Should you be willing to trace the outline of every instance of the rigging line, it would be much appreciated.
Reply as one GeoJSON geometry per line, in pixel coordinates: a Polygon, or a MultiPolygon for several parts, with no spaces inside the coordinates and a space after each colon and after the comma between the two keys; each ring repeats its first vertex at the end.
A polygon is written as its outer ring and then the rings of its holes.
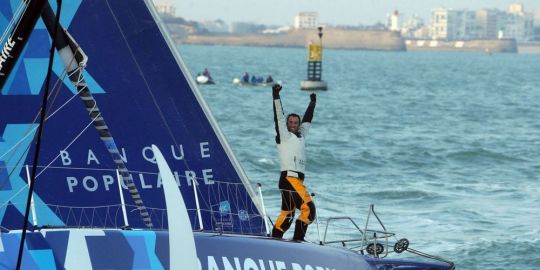
{"type": "MultiPolygon", "coordinates": [[[[148,92],[149,93],[161,119],[169,134],[174,143],[175,147],[178,147],[178,143],[162,111],[160,106],[158,105],[157,101],[143,72],[136,58],[135,57],[130,45],[119,23],[117,18],[112,9],[109,3],[109,0],[105,0],[112,16],[115,22],[123,40],[127,47],[132,60],[135,64],[140,75],[145,85],[148,92]]],[[[183,162],[187,169],[190,170],[188,163],[184,158],[183,162]]],[[[182,150],[179,147],[178,150],[182,150]]]]}
{"type": "MultiPolygon", "coordinates": [[[[61,87],[63,84],[65,77],[70,75],[67,70],[68,69],[64,68],[62,73],[61,76],[59,76],[55,84],[55,89],[58,89],[54,91],[55,95],[51,102],[51,106],[49,107],[49,111],[52,109],[53,105],[58,97],[58,96],[60,93],[61,87]]],[[[70,63],[72,63],[75,61],[75,57],[72,57],[70,63]]],[[[72,100],[75,96],[75,95],[68,99],[68,101],[72,100]]],[[[77,94],[79,94],[79,92],[77,89],[77,94]]],[[[80,66],[79,69],[82,69],[80,66]]],[[[62,107],[66,105],[61,106],[62,107]]],[[[52,97],[52,92],[51,95],[52,97]]],[[[66,104],[68,103],[63,103],[66,104]]]]}
{"type": "MultiPolygon", "coordinates": [[[[19,25],[21,20],[20,16],[18,19],[16,15],[19,15],[25,13],[28,7],[28,4],[23,1],[19,6],[15,13],[12,20],[10,20],[10,25],[6,28],[6,32],[9,27],[14,25],[15,23],[15,21],[13,19],[17,18],[16,23],[16,24],[13,28],[14,31],[19,25]],[[17,13],[18,12],[20,13],[17,13]]],[[[3,34],[2,39],[2,43],[5,38],[3,34]]]]}
{"type": "MultiPolygon", "coordinates": [[[[34,130],[38,129],[38,126],[34,126],[34,127],[29,129],[23,137],[2,155],[0,155],[0,159],[4,158],[5,156],[19,146],[27,137],[31,135],[34,130]]],[[[57,109],[54,112],[47,116],[46,120],[48,120],[52,117],[62,109],[70,102],[74,99],[81,90],[80,90],[65,102],[57,109]]],[[[35,124],[35,119],[34,121],[32,124],[35,124]]]]}
{"type": "MultiPolygon", "coordinates": [[[[140,212],[140,216],[147,228],[153,228],[152,221],[145,207],[137,187],[133,182],[132,178],[128,171],[124,161],[120,157],[115,141],[103,117],[98,117],[93,123],[99,136],[115,163],[123,179],[129,190],[130,195],[134,202],[139,205],[140,212]]],[[[70,72],[70,81],[75,84],[76,89],[81,89],[79,96],[91,118],[101,113],[96,101],[93,96],[84,79],[81,71],[76,71],[78,67],[85,67],[87,58],[81,50],[79,50],[83,58],[77,59],[78,65],[66,66],[66,61],[62,61],[66,67],[70,72]]],[[[70,37],[68,33],[61,29],[61,25],[53,25],[52,21],[56,18],[49,4],[47,2],[41,15],[49,33],[58,33],[57,39],[54,44],[63,57],[69,56],[73,56],[73,50],[79,47],[74,40],[70,37]]]]}
{"type": "MultiPolygon", "coordinates": [[[[22,168],[24,166],[19,166],[19,165],[29,150],[31,146],[30,143],[26,148],[23,153],[19,158],[15,164],[16,164],[6,177],[5,179],[6,180],[2,182],[0,178],[0,190],[3,190],[4,186],[8,184],[6,183],[9,183],[11,177],[16,170],[17,167],[21,167],[22,168]]],[[[8,166],[6,165],[7,166],[3,166],[7,171],[8,166]]],[[[13,158],[12,157],[11,155],[9,159],[13,158]]]]}
{"type": "MultiPolygon", "coordinates": [[[[9,153],[19,146],[37,127],[32,127],[34,128],[30,127],[25,132],[25,136],[15,144],[2,155],[0,157],[1,160],[5,155],[9,153]]],[[[61,106],[51,114],[48,114],[48,113],[52,107],[52,106],[49,107],[49,111],[47,112],[48,117],[47,115],[46,121],[54,115],[70,101],[73,97],[70,99],[61,106]]],[[[63,73],[64,75],[58,78],[58,79],[53,87],[53,88],[52,92],[57,92],[59,91],[55,90],[60,88],[58,82],[62,80],[63,77],[65,77],[65,73],[63,73]]],[[[39,118],[40,112],[42,110],[38,110],[31,124],[35,124],[38,118],[39,118]]],[[[9,158],[4,161],[6,161],[10,160],[12,156],[9,157],[9,158]]],[[[48,98],[49,100],[52,95],[52,93],[51,93],[48,98]]],[[[53,102],[51,105],[54,104],[54,99],[53,102]]]]}
{"type": "MultiPolygon", "coordinates": [[[[37,127],[29,126],[25,132],[25,136],[20,140],[12,147],[5,153],[0,157],[1,160],[6,154],[11,153],[11,155],[4,160],[6,164],[12,159],[15,154],[15,151],[11,152],[20,145],[37,127]]],[[[15,171],[15,170],[23,160],[22,159],[26,154],[29,150],[32,144],[27,144],[26,148],[13,167],[13,169],[8,173],[7,181],[15,171]]],[[[48,100],[54,92],[59,93],[60,86],[58,82],[62,80],[65,76],[66,72],[63,72],[63,75],[58,78],[54,85],[50,95],[49,94],[48,100]]],[[[51,115],[48,114],[52,108],[52,106],[56,100],[53,98],[51,105],[48,110],[46,115],[48,115],[46,121],[67,104],[74,97],[72,97],[59,108],[51,115]]],[[[40,111],[39,109],[32,122],[34,125],[39,117],[40,111]]],[[[0,184],[0,189],[4,186],[0,184]]]]}
{"type": "MultiPolygon", "coordinates": [[[[50,52],[46,79],[45,92],[43,97],[40,121],[37,138],[35,151],[34,156],[34,165],[32,168],[32,172],[29,185],[29,189],[27,199],[20,243],[16,268],[18,270],[20,270],[22,261],[22,257],[26,238],[26,231],[28,226],[28,222],[30,206],[34,188],[37,169],[37,164],[39,160],[40,149],[41,143],[41,138],[46,116],[46,112],[50,83],[50,79],[52,75],[52,71],[54,56],[55,51],[54,48],[56,37],[56,31],[55,29],[52,41],[50,52]]],[[[57,8],[55,25],[58,26],[61,13],[62,0],[57,0],[57,8]]]]}
{"type": "MultiPolygon", "coordinates": [[[[11,148],[2,155],[1,154],[0,159],[2,159],[5,155],[9,153],[15,148],[30,135],[30,133],[34,131],[38,127],[29,127],[25,132],[25,136],[20,140],[11,148]]],[[[32,119],[32,124],[36,124],[38,117],[39,119],[40,111],[42,110],[38,110],[33,120],[32,119]]],[[[53,87],[53,88],[52,92],[57,92],[56,91],[58,84],[57,84],[60,79],[61,78],[59,78],[53,87]]],[[[47,112],[47,116],[48,115],[46,119],[47,120],[51,117],[57,112],[55,111],[56,112],[50,115],[47,112]]],[[[7,159],[5,159],[5,161],[9,161],[10,160],[12,156],[11,156],[7,159]]],[[[49,100],[51,95],[52,97],[52,93],[51,93],[48,98],[49,100]]],[[[49,112],[52,107],[51,105],[48,112],[49,112]]]]}
{"type": "MultiPolygon", "coordinates": [[[[20,193],[27,187],[25,186],[23,186],[9,198],[4,203],[0,205],[0,209],[4,207],[20,193]]],[[[63,150],[68,149],[92,124],[92,119],[89,124],[69,143],[63,150]]],[[[43,172],[46,169],[43,169],[36,177],[36,178],[40,176],[43,172]]],[[[49,165],[56,161],[60,155],[58,155],[49,165]]]]}
{"type": "MultiPolygon", "coordinates": [[[[81,135],[92,125],[95,120],[101,116],[101,114],[97,114],[95,118],[91,120],[89,124],[70,142],[62,151],[66,151],[71,145],[76,142],[81,135]]],[[[44,171],[48,169],[48,167],[56,161],[61,155],[62,154],[58,154],[55,158],[53,158],[49,164],[44,167],[36,177],[39,177],[44,171]]]]}
{"type": "Polygon", "coordinates": [[[3,43],[9,32],[9,31],[15,23],[16,18],[18,18],[21,13],[24,12],[23,9],[23,7],[25,11],[26,7],[26,4],[25,6],[24,2],[21,2],[18,7],[13,14],[13,16],[2,35],[2,36],[0,39],[0,43],[3,43]]]}
{"type": "MultiPolygon", "coordinates": [[[[7,150],[4,154],[0,156],[1,160],[6,154],[10,152],[26,139],[30,134],[30,133],[34,131],[38,127],[32,127],[34,128],[30,128],[25,132],[25,136],[15,144],[14,145],[14,146],[7,150]]],[[[47,121],[62,109],[70,102],[75,98],[80,91],[79,91],[66,101],[59,107],[53,112],[50,114],[47,113],[47,116],[46,121],[47,121]]],[[[32,124],[34,124],[37,120],[39,116],[40,110],[38,110],[38,112],[33,121],[32,124]]],[[[60,89],[61,85],[55,83],[54,88],[60,89]]],[[[56,89],[52,91],[56,92],[56,89]]],[[[62,77],[65,77],[65,73],[64,76],[62,77]]],[[[58,79],[61,80],[63,79],[58,79]]],[[[50,95],[49,98],[50,100],[50,95]]]]}
{"type": "MultiPolygon", "coordinates": [[[[27,10],[29,6],[29,2],[32,1],[23,0],[23,5],[24,7],[22,11],[21,10],[21,14],[24,14],[27,10]]],[[[17,21],[15,27],[14,25],[14,29],[17,29],[22,21],[20,17],[17,21]]]]}
{"type": "Polygon", "coordinates": [[[27,5],[12,31],[8,38],[4,44],[2,55],[3,61],[2,65],[0,65],[0,94],[2,90],[20,57],[32,32],[34,29],[44,5],[49,0],[26,0],[23,2],[27,5]]]}
{"type": "MultiPolygon", "coordinates": [[[[63,72],[58,76],[56,81],[54,85],[53,84],[53,89],[47,98],[50,99],[55,92],[55,96],[52,100],[47,112],[47,116],[46,121],[50,119],[54,115],[69,103],[77,95],[74,95],[63,104],[51,114],[49,114],[52,109],[56,99],[59,93],[63,82],[68,72],[64,67],[63,72]]],[[[18,142],[3,155],[0,158],[1,159],[8,153],[16,147],[27,137],[28,137],[30,132],[34,131],[38,127],[31,128],[30,126],[26,132],[25,131],[26,136],[22,137],[24,138],[18,142]]],[[[38,110],[31,124],[35,124],[40,114],[40,110],[38,110]]],[[[70,64],[75,61],[75,54],[70,61],[70,64]]],[[[77,68],[82,70],[82,67],[77,68]]],[[[80,90],[76,93],[79,94],[80,90]]],[[[7,159],[10,160],[11,158],[7,159]]]]}

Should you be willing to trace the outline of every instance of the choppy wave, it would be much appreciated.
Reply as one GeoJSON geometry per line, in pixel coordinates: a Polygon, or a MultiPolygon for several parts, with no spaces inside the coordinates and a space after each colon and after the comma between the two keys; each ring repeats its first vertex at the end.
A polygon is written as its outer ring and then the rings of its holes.
{"type": "MultiPolygon", "coordinates": [[[[326,50],[323,77],[329,84],[331,90],[317,93],[317,106],[307,143],[308,158],[306,184],[316,195],[317,212],[321,217],[350,215],[362,224],[369,203],[375,203],[378,212],[388,228],[409,239],[415,248],[456,261],[458,269],[540,269],[540,244],[538,227],[540,222],[540,125],[538,120],[540,99],[540,55],[496,54],[488,57],[484,54],[424,53],[399,53],[326,50]]],[[[228,47],[224,46],[181,46],[180,50],[193,75],[208,67],[217,84],[199,87],[236,155],[253,182],[263,182],[265,201],[271,215],[279,213],[280,200],[277,185],[279,166],[274,139],[275,135],[270,88],[235,88],[230,82],[245,71],[259,75],[272,74],[274,78],[285,82],[282,96],[284,111],[303,113],[309,101],[308,92],[298,90],[299,81],[305,79],[305,49],[228,47]]],[[[316,239],[316,232],[312,225],[308,232],[309,238],[316,239]]]]}

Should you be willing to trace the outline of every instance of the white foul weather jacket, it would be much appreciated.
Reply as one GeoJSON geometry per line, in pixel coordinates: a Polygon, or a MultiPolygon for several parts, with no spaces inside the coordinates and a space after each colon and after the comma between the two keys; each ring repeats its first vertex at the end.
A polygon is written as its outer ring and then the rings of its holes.
{"type": "Polygon", "coordinates": [[[292,171],[301,173],[305,172],[306,157],[305,152],[305,139],[308,133],[311,123],[315,106],[315,102],[310,102],[305,114],[300,125],[298,134],[293,133],[288,131],[285,118],[282,107],[281,101],[278,97],[274,97],[273,103],[274,111],[274,117],[276,132],[276,141],[279,155],[281,171],[292,171]]]}

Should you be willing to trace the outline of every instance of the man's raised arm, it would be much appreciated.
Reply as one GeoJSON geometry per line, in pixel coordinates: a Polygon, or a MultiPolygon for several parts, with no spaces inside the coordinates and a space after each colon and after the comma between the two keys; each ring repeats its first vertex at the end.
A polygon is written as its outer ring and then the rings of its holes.
{"type": "Polygon", "coordinates": [[[316,104],[316,94],[312,93],[310,96],[310,102],[303,117],[302,122],[302,123],[307,122],[311,123],[313,117],[314,111],[316,104]]]}
{"type": "Polygon", "coordinates": [[[287,139],[290,135],[287,129],[286,123],[280,98],[279,93],[282,89],[281,85],[277,84],[272,87],[273,103],[274,118],[276,133],[276,143],[280,145],[281,139],[287,139]]]}

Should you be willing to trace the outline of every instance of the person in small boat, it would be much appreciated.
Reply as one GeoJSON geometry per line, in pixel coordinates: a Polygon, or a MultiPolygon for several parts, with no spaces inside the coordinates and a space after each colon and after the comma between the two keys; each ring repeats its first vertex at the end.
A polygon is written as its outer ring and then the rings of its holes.
{"type": "Polygon", "coordinates": [[[312,223],[316,215],[316,209],[309,192],[304,184],[305,162],[306,162],[305,151],[305,139],[309,130],[313,116],[316,103],[316,94],[310,94],[310,102],[304,115],[301,121],[299,114],[291,113],[285,119],[279,94],[282,88],[278,83],[272,87],[274,119],[276,132],[275,140],[277,145],[280,162],[280,171],[279,187],[281,194],[282,201],[281,208],[281,212],[274,225],[272,232],[272,237],[277,238],[282,238],[284,233],[290,228],[295,215],[295,209],[300,209],[300,215],[296,220],[293,240],[303,241],[307,230],[308,225],[312,223]]]}
{"type": "Polygon", "coordinates": [[[209,81],[213,81],[213,79],[210,74],[207,68],[205,68],[202,74],[202,75],[207,77],[209,80],[209,81]]]}
{"type": "Polygon", "coordinates": [[[242,77],[242,81],[245,83],[249,83],[250,76],[248,76],[250,75],[246,72],[245,71],[242,77]]]}
{"type": "Polygon", "coordinates": [[[265,83],[273,83],[274,81],[271,75],[270,75],[266,78],[265,83]]]}
{"type": "Polygon", "coordinates": [[[257,85],[257,77],[254,75],[252,75],[251,78],[251,84],[255,85],[256,83],[257,85]]]}

